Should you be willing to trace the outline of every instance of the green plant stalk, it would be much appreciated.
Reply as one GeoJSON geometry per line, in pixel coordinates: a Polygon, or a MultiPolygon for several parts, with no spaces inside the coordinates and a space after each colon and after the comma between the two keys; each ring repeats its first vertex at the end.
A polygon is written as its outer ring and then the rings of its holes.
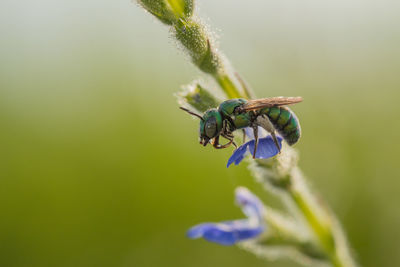
{"type": "Polygon", "coordinates": [[[301,192],[289,189],[287,193],[288,193],[291,199],[295,204],[296,206],[301,212],[319,243],[322,248],[328,256],[333,266],[339,267],[350,266],[342,262],[337,253],[334,236],[331,227],[319,219],[313,208],[310,204],[307,199],[301,192]]]}
{"type": "Polygon", "coordinates": [[[295,221],[289,218],[285,218],[279,212],[275,211],[271,208],[266,208],[269,209],[265,212],[264,219],[266,221],[269,228],[269,231],[266,232],[265,237],[261,237],[258,243],[263,245],[272,246],[288,246],[292,247],[296,249],[301,253],[311,259],[324,261],[329,260],[327,255],[324,250],[323,250],[313,242],[303,236],[299,235],[299,229],[295,226],[295,221]]]}
{"type": "Polygon", "coordinates": [[[182,0],[167,0],[166,2],[174,12],[176,14],[180,17],[183,17],[185,15],[184,12],[184,7],[183,9],[184,4],[182,0]]]}
{"type": "Polygon", "coordinates": [[[249,98],[250,96],[246,87],[242,83],[241,86],[243,88],[238,88],[235,83],[238,79],[227,70],[226,65],[229,64],[223,56],[217,52],[211,44],[210,37],[202,24],[188,17],[186,20],[180,20],[175,24],[176,37],[187,50],[192,59],[193,63],[202,71],[212,76],[220,86],[228,98],[249,98]]]}
{"type": "Polygon", "coordinates": [[[239,93],[241,92],[236,88],[236,86],[231,77],[230,77],[226,74],[222,74],[216,73],[218,74],[213,75],[215,79],[220,86],[223,90],[229,99],[230,98],[244,98],[248,99],[249,97],[243,89],[243,93],[239,93]]]}

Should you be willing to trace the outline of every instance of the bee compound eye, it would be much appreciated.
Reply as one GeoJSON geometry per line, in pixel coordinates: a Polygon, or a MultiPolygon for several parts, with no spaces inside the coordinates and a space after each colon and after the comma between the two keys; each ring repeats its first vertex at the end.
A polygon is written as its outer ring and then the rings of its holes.
{"type": "Polygon", "coordinates": [[[206,123],[205,128],[205,132],[208,138],[213,138],[216,134],[216,129],[217,131],[216,122],[214,118],[209,120],[206,123]]]}

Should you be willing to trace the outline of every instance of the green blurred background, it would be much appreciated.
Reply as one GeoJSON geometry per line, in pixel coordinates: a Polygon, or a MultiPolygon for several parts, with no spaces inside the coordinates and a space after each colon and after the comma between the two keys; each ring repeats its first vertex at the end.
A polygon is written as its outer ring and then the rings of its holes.
{"type": "MultiPolygon", "coordinates": [[[[215,151],[211,147],[203,148],[198,143],[197,122],[178,109],[173,94],[184,84],[201,75],[177,49],[167,29],[129,0],[51,0],[1,0],[0,8],[0,266],[299,266],[290,260],[266,262],[234,247],[223,247],[200,240],[186,240],[184,231],[192,225],[204,221],[216,221],[242,217],[241,211],[233,205],[233,189],[240,184],[249,187],[271,205],[280,208],[280,203],[272,196],[264,193],[249,175],[244,165],[226,169],[225,164],[232,150],[215,151]]],[[[398,1],[338,0],[275,0],[261,1],[197,0],[200,14],[219,37],[221,47],[236,68],[251,84],[259,97],[302,95],[305,101],[294,108],[302,123],[303,137],[297,147],[300,151],[302,168],[313,185],[337,213],[347,233],[357,259],[364,266],[400,266],[400,177],[399,173],[400,21],[398,1]]]]}

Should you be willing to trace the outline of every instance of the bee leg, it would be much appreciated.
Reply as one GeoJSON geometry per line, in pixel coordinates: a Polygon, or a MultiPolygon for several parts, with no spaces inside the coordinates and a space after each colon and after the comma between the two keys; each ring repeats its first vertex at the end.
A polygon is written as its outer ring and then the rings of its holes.
{"type": "Polygon", "coordinates": [[[264,115],[261,115],[257,117],[256,121],[257,125],[258,125],[265,129],[266,131],[270,133],[273,140],[279,152],[279,154],[281,150],[277,139],[276,137],[275,130],[268,117],[264,115]]]}
{"type": "Polygon", "coordinates": [[[229,132],[227,133],[221,134],[221,136],[223,136],[225,138],[229,140],[229,142],[225,145],[222,146],[227,147],[232,144],[234,145],[237,150],[237,146],[235,142],[234,141],[234,136],[230,133],[229,132]]]}
{"type": "Polygon", "coordinates": [[[243,145],[245,143],[246,135],[246,133],[244,129],[242,130],[243,134],[243,145]]]}
{"type": "Polygon", "coordinates": [[[224,134],[221,134],[221,136],[222,136],[230,141],[228,144],[233,144],[237,150],[237,146],[233,139],[234,139],[234,136],[232,134],[228,133],[224,134]]]}
{"type": "Polygon", "coordinates": [[[235,147],[237,149],[238,148],[235,142],[234,141],[234,135],[230,133],[228,133],[230,134],[226,136],[230,137],[228,139],[232,141],[232,143],[235,147]]]}
{"type": "MultiPolygon", "coordinates": [[[[227,148],[228,147],[233,143],[233,139],[231,139],[227,138],[230,141],[226,144],[222,145],[219,144],[219,136],[217,136],[216,138],[215,136],[214,142],[213,144],[214,148],[219,149],[227,148]]],[[[222,136],[226,138],[225,136],[223,134],[222,136]]],[[[234,144],[235,145],[236,147],[236,144],[234,144]]]]}
{"type": "Polygon", "coordinates": [[[253,126],[253,130],[255,141],[253,155],[253,159],[255,159],[257,149],[258,145],[258,126],[256,125],[253,126]]]}
{"type": "Polygon", "coordinates": [[[275,132],[271,132],[271,136],[275,144],[275,145],[277,148],[280,154],[281,151],[278,140],[277,139],[275,132]]]}
{"type": "Polygon", "coordinates": [[[236,144],[234,144],[233,140],[230,140],[227,144],[221,145],[218,144],[218,146],[213,146],[217,149],[221,149],[229,147],[232,143],[233,144],[236,146],[236,144]]]}
{"type": "Polygon", "coordinates": [[[220,147],[219,140],[219,136],[218,136],[213,139],[213,143],[212,144],[214,148],[218,149],[220,147]]]}
{"type": "Polygon", "coordinates": [[[232,140],[232,143],[234,146],[236,150],[238,148],[235,142],[232,140]]]}

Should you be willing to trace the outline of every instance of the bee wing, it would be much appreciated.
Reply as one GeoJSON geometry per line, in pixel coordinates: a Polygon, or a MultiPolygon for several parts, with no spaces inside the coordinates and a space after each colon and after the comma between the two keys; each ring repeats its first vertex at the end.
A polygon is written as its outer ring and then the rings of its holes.
{"type": "Polygon", "coordinates": [[[303,101],[302,97],[272,97],[270,98],[264,98],[260,99],[250,100],[241,106],[240,109],[243,111],[248,111],[255,110],[263,108],[280,106],[287,105],[295,104],[303,101]]]}

